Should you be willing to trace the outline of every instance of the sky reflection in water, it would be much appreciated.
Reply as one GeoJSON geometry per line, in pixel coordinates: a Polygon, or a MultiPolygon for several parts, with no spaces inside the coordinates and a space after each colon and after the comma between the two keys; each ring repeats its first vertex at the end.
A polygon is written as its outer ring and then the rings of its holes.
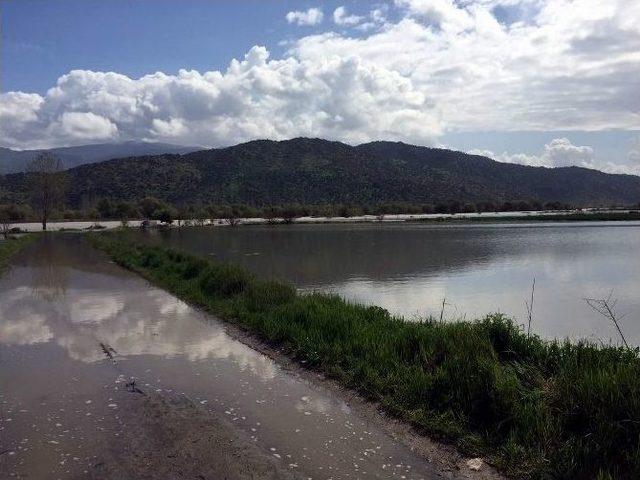
{"type": "Polygon", "coordinates": [[[300,289],[330,291],[354,301],[381,306],[409,319],[431,315],[440,317],[442,301],[446,298],[444,317],[449,320],[476,318],[492,312],[503,312],[522,324],[526,319],[525,300],[530,297],[532,280],[536,278],[533,331],[547,338],[584,338],[596,341],[619,341],[615,329],[586,305],[583,297],[606,297],[611,291],[618,300],[617,308],[628,338],[640,343],[640,222],[599,223],[586,222],[569,224],[493,225],[445,225],[403,224],[254,226],[231,229],[186,229],[147,235],[149,241],[159,241],[216,259],[240,264],[262,277],[278,278],[295,283],[300,289]]]}

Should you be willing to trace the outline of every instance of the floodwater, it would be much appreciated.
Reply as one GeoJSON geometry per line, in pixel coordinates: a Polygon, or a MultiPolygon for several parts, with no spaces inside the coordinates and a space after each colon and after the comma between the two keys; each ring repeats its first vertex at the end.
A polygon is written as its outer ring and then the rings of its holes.
{"type": "Polygon", "coordinates": [[[270,455],[280,459],[289,469],[313,478],[434,478],[433,467],[353,412],[348,405],[333,394],[285,370],[265,356],[230,337],[217,319],[197,310],[108,261],[84,243],[78,234],[70,234],[37,240],[16,258],[14,267],[0,279],[0,478],[82,478],[100,461],[101,449],[119,441],[127,424],[122,420],[123,384],[134,377],[140,390],[187,396],[200,407],[224,417],[270,455]]]}
{"type": "Polygon", "coordinates": [[[292,282],[302,290],[331,291],[353,301],[381,306],[409,320],[430,315],[448,320],[476,318],[492,312],[506,313],[520,324],[528,323],[525,302],[531,298],[532,282],[536,278],[531,330],[546,338],[587,339],[604,343],[620,341],[614,326],[587,305],[585,297],[618,299],[614,309],[630,344],[640,345],[640,222],[568,222],[563,223],[435,225],[411,223],[328,225],[248,226],[223,229],[197,228],[147,234],[165,243],[216,259],[240,264],[262,277],[276,278],[292,282]]]}

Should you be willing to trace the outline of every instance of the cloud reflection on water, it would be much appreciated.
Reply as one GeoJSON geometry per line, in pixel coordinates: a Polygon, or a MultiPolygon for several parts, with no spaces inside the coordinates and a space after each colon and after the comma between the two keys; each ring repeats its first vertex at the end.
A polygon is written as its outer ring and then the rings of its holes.
{"type": "Polygon", "coordinates": [[[228,336],[221,324],[214,321],[210,317],[163,291],[148,285],[138,278],[129,279],[123,286],[120,280],[107,275],[91,273],[62,266],[48,265],[48,275],[42,276],[33,271],[41,266],[22,268],[22,275],[15,275],[20,280],[39,278],[36,288],[21,284],[3,290],[0,294],[0,343],[8,345],[34,345],[51,341],[65,349],[70,358],[87,363],[99,362],[105,359],[100,343],[111,346],[120,358],[138,355],[152,355],[168,358],[182,357],[192,363],[212,359],[230,359],[242,369],[248,369],[263,379],[274,378],[276,368],[270,360],[228,336]],[[42,279],[65,279],[65,286],[47,285],[42,279]],[[56,295],[42,295],[41,291],[56,292],[56,295]],[[49,275],[52,270],[66,270],[49,275]]]}

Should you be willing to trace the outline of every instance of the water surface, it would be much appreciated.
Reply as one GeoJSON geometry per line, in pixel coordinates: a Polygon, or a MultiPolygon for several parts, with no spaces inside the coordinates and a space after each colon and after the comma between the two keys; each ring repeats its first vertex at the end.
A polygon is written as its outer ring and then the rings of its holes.
{"type": "Polygon", "coordinates": [[[576,222],[563,223],[435,225],[409,223],[383,224],[244,226],[236,228],[196,228],[149,234],[153,239],[213,258],[240,264],[264,278],[276,278],[292,282],[301,289],[335,292],[350,300],[381,306],[408,319],[431,315],[448,319],[474,318],[493,312],[503,312],[524,325],[526,321],[525,300],[530,298],[533,279],[536,278],[532,330],[547,338],[585,338],[598,341],[619,341],[615,327],[591,310],[583,299],[587,297],[605,298],[612,292],[617,301],[616,310],[629,340],[640,345],[640,222],[576,222]]]}
{"type": "Polygon", "coordinates": [[[66,234],[33,242],[16,260],[14,268],[0,279],[0,478],[83,478],[99,463],[105,448],[119,441],[128,425],[122,419],[124,384],[133,377],[143,391],[187,396],[200,407],[224,417],[270,455],[280,459],[287,468],[313,478],[434,478],[433,467],[382,431],[353,413],[349,405],[331,393],[279,367],[275,362],[230,337],[217,319],[193,308],[112,263],[82,242],[79,234],[66,234]]]}

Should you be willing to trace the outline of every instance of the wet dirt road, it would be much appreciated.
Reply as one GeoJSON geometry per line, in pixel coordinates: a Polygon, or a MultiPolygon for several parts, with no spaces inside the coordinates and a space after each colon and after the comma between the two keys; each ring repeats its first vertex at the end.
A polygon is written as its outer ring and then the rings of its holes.
{"type": "Polygon", "coordinates": [[[16,258],[13,268],[0,279],[0,478],[328,478],[466,478],[471,472],[438,468],[384,431],[381,427],[353,410],[342,396],[280,365],[226,333],[224,324],[110,262],[75,235],[60,235],[35,242],[16,258]]]}

